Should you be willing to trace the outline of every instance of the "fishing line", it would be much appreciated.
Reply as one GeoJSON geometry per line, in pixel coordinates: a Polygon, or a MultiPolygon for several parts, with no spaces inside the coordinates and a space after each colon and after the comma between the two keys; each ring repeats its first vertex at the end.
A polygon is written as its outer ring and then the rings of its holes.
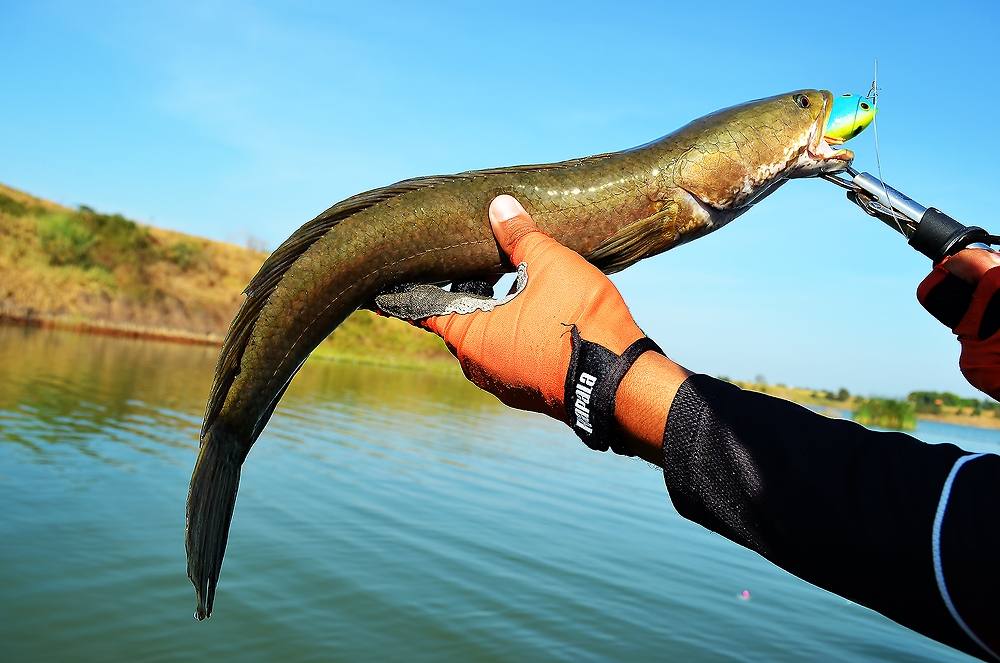
{"type": "MultiPolygon", "coordinates": [[[[866,98],[872,99],[872,106],[874,111],[872,119],[872,125],[874,138],[876,162],[879,180],[882,185],[885,200],[889,200],[889,196],[882,171],[878,133],[878,122],[877,118],[878,102],[878,97],[879,93],[877,83],[877,57],[874,61],[873,82],[866,98]]],[[[901,234],[906,235],[901,224],[892,205],[888,205],[893,220],[896,224],[901,234]]]]}

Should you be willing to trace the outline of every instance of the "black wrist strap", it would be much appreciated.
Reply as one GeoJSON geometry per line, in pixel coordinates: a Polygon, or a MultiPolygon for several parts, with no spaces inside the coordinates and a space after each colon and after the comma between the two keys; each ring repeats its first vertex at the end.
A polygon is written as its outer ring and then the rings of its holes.
{"type": "Polygon", "coordinates": [[[572,351],[565,384],[565,402],[567,421],[574,431],[589,448],[599,451],[611,450],[620,455],[634,455],[619,437],[615,419],[615,404],[617,390],[626,373],[640,356],[648,351],[664,354],[657,344],[646,336],[634,342],[619,355],[596,343],[583,339],[577,327],[571,325],[572,351]]]}

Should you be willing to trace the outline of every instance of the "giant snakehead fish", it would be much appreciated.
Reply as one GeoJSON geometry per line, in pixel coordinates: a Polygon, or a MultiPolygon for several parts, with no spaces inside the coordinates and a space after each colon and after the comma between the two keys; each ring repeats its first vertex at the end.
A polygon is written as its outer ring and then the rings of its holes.
{"type": "Polygon", "coordinates": [[[801,90],[739,105],[707,115],[662,138],[633,149],[548,164],[507,167],[409,179],[342,200],[301,227],[267,258],[244,292],[246,296],[231,325],[220,354],[201,433],[200,450],[191,481],[187,505],[186,540],[188,574],[196,590],[198,620],[210,616],[227,541],[242,465],[290,382],[312,350],[357,308],[371,306],[376,295],[404,284],[494,280],[513,269],[497,248],[486,213],[491,200],[502,193],[516,196],[543,230],[609,274],[724,226],[789,179],[842,171],[853,159],[852,151],[832,148],[823,136],[834,98],[829,91],[801,90]]]}

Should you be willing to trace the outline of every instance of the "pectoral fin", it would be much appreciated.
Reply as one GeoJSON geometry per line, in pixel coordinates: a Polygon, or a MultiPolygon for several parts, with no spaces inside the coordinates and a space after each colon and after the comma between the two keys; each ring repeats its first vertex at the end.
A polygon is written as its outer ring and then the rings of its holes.
{"type": "Polygon", "coordinates": [[[670,201],[656,213],[624,227],[608,238],[592,251],[584,256],[589,261],[608,274],[618,272],[647,257],[660,253],[676,243],[677,231],[674,223],[680,207],[675,201],[670,201]]]}

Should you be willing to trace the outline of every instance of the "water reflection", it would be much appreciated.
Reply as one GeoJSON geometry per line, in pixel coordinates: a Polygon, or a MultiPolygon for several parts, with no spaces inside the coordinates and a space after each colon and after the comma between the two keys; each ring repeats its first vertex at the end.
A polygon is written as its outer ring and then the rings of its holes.
{"type": "Polygon", "coordinates": [[[0,529],[0,652],[4,660],[188,660],[193,657],[251,660],[591,660],[854,659],[961,660],[960,656],[774,569],[759,558],[678,518],[668,506],[660,476],[641,463],[588,452],[555,422],[505,409],[457,376],[310,361],[293,383],[246,465],[214,618],[200,625],[191,620],[194,599],[183,568],[183,504],[217,349],[0,327],[0,500],[6,506],[0,529]],[[738,601],[735,594],[749,586],[754,601],[738,601]]]}
{"type": "MultiPolygon", "coordinates": [[[[4,380],[0,381],[0,412],[7,430],[5,439],[40,454],[55,453],[49,446],[70,446],[77,452],[110,462],[117,462],[110,448],[98,448],[109,442],[129,445],[142,452],[155,453],[158,446],[192,448],[195,444],[218,350],[214,347],[177,345],[0,325],[0,366],[4,366],[4,380]]],[[[302,369],[278,409],[283,423],[275,428],[274,437],[293,444],[300,440],[296,430],[327,425],[339,416],[345,442],[372,436],[383,437],[379,429],[396,430],[417,418],[431,424],[442,412],[456,411],[464,426],[476,427],[482,413],[495,412],[500,406],[495,400],[467,384],[459,375],[428,371],[386,369],[313,360],[302,369]]]]}

